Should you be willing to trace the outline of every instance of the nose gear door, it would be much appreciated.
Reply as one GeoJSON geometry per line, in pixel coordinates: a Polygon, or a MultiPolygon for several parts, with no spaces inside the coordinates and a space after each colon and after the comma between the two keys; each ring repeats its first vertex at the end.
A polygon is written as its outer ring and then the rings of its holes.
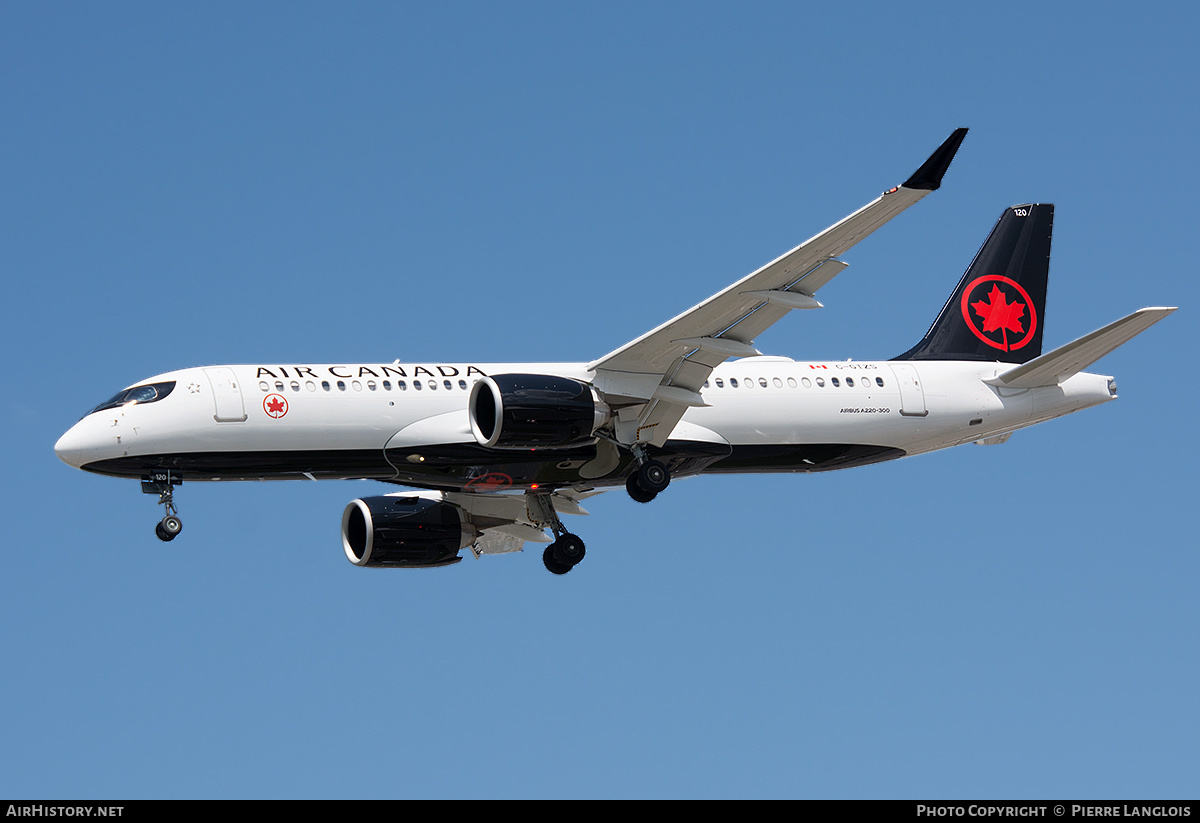
{"type": "Polygon", "coordinates": [[[247,418],[237,377],[231,368],[204,368],[206,375],[212,388],[215,404],[214,419],[219,422],[244,422],[247,418]]]}

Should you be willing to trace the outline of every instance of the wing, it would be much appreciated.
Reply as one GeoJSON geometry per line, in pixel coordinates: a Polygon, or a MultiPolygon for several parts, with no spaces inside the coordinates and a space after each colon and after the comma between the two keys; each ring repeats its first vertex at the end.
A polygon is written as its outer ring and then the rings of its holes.
{"type": "Polygon", "coordinates": [[[821,307],[813,295],[846,266],[837,257],[937,187],[966,134],[966,128],[956,130],[908,180],[787,253],[691,309],[587,366],[594,374],[593,384],[619,409],[616,432],[618,442],[662,445],[688,407],[705,405],[699,391],[715,367],[729,358],[758,355],[752,344],[755,337],[792,310],[821,307]]]}

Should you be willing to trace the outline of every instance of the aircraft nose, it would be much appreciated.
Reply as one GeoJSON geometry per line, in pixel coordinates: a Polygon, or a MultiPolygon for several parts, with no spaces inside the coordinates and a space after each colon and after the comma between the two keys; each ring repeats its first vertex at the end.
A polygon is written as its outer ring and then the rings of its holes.
{"type": "Polygon", "coordinates": [[[55,452],[60,460],[74,467],[79,467],[82,461],[82,437],[75,426],[62,435],[55,445],[55,452]]]}

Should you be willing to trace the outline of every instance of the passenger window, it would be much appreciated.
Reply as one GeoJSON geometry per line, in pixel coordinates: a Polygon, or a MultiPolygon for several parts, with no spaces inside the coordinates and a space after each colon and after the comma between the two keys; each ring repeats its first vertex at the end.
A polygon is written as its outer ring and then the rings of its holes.
{"type": "Polygon", "coordinates": [[[298,381],[292,381],[290,384],[291,388],[294,392],[298,392],[300,389],[300,385],[298,381]]]}
{"type": "Polygon", "coordinates": [[[465,380],[460,379],[458,382],[459,389],[465,390],[469,387],[465,380]]]}
{"type": "Polygon", "coordinates": [[[733,389],[738,387],[738,382],[736,378],[730,378],[730,385],[733,389]]]}
{"type": "Polygon", "coordinates": [[[391,383],[387,380],[382,381],[382,386],[385,391],[391,391],[391,383]]]}
{"type": "Polygon", "coordinates": [[[777,377],[773,379],[774,386],[781,389],[783,384],[780,378],[777,377]]]}
{"type": "Polygon", "coordinates": [[[715,384],[717,388],[723,388],[724,386],[724,382],[722,378],[716,378],[715,380],[715,384]]]}
{"type": "Polygon", "coordinates": [[[368,381],[367,386],[370,391],[375,391],[377,388],[375,381],[368,381]]]}
{"type": "Polygon", "coordinates": [[[337,381],[337,386],[340,391],[346,391],[346,383],[341,380],[337,381]]]}
{"type": "Polygon", "coordinates": [[[259,386],[261,391],[269,391],[269,384],[265,381],[260,381],[259,386]]]}
{"type": "Polygon", "coordinates": [[[406,381],[401,380],[397,382],[397,386],[398,390],[403,391],[407,390],[407,385],[406,381]]]}
{"type": "Polygon", "coordinates": [[[311,392],[315,391],[316,387],[314,381],[306,381],[306,389],[311,392]]]}
{"type": "Polygon", "coordinates": [[[322,386],[323,390],[327,392],[332,390],[329,381],[322,381],[322,386]]]}
{"type": "Polygon", "coordinates": [[[450,390],[454,387],[451,381],[447,379],[448,380],[444,380],[443,385],[446,390],[450,390]]]}
{"type": "Polygon", "coordinates": [[[768,388],[768,383],[765,377],[760,377],[758,381],[761,388],[768,388]]]}
{"type": "Polygon", "coordinates": [[[816,383],[818,387],[822,387],[823,388],[825,384],[824,378],[820,377],[819,377],[817,378],[816,379],[816,383]]]}
{"type": "Polygon", "coordinates": [[[880,377],[876,377],[875,380],[876,384],[880,387],[884,387],[884,382],[882,378],[880,377]]]}
{"type": "Polygon", "coordinates": [[[853,387],[854,385],[854,381],[852,377],[847,377],[846,379],[846,383],[848,387],[853,387]]]}
{"type": "Polygon", "coordinates": [[[277,381],[275,384],[276,391],[280,392],[284,392],[285,387],[282,381],[277,381]]]}
{"type": "Polygon", "coordinates": [[[789,387],[793,388],[797,388],[797,383],[794,377],[789,377],[787,380],[789,387]]]}
{"type": "Polygon", "coordinates": [[[423,387],[419,380],[414,380],[413,385],[414,390],[420,391],[423,387]]]}
{"type": "Polygon", "coordinates": [[[806,388],[810,388],[812,384],[810,379],[808,377],[804,377],[801,381],[802,385],[806,388]]]}

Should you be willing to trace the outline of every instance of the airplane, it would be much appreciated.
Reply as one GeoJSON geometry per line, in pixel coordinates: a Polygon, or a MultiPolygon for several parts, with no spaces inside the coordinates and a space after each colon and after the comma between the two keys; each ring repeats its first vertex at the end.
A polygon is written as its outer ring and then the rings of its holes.
{"type": "Polygon", "coordinates": [[[545,543],[542,562],[552,574],[566,574],[585,557],[585,542],[564,527],[560,515],[583,515],[582,499],[621,486],[640,504],[664,492],[673,478],[722,473],[819,472],[867,465],[968,443],[999,444],[1019,429],[1117,398],[1114,379],[1082,370],[1174,311],[1175,307],[1146,307],[1048,353],[1041,352],[1054,206],[1035,202],[1006,208],[924,337],[907,352],[885,361],[807,362],[759,353],[753,339],[790,312],[820,309],[815,293],[846,267],[840,256],[883,224],[937,189],[968,130],[958,128],[908,179],[817,235],[692,308],[601,358],[586,363],[274,364],[207,366],[167,372],[136,383],[95,407],[56,442],[58,458],[91,473],[141,480],[143,493],[157,494],[166,514],[154,528],[161,541],[173,541],[182,530],[173,492],[184,481],[372,479],[409,489],[355,500],[342,511],[343,552],[358,567],[433,568],[459,562],[464,548],[479,556],[520,551],[526,542],[545,543]]]}

